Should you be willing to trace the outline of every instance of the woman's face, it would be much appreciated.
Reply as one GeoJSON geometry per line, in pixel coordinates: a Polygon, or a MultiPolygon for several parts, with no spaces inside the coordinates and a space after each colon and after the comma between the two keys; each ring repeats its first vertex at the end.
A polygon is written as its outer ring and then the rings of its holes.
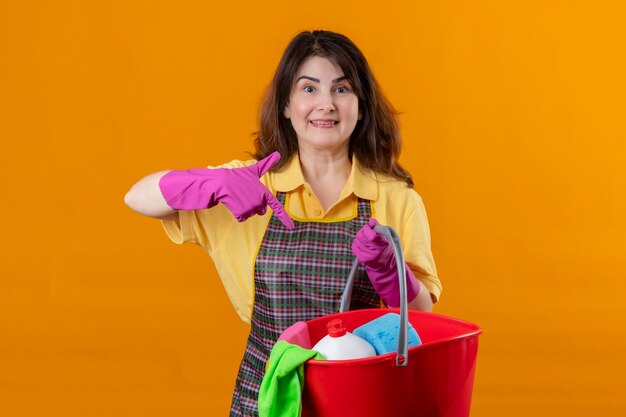
{"type": "Polygon", "coordinates": [[[342,150],[347,149],[350,137],[359,118],[358,99],[340,68],[327,58],[313,56],[306,59],[299,68],[292,86],[288,104],[284,110],[284,116],[289,119],[297,135],[299,148],[315,151],[324,150],[342,150]]]}

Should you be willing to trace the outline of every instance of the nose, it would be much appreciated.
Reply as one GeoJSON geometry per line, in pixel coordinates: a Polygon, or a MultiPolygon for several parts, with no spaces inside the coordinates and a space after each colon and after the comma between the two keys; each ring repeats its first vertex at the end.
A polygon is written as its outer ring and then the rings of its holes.
{"type": "Polygon", "coordinates": [[[318,110],[325,111],[334,111],[336,110],[332,94],[328,93],[323,93],[319,95],[318,107],[318,110]]]}

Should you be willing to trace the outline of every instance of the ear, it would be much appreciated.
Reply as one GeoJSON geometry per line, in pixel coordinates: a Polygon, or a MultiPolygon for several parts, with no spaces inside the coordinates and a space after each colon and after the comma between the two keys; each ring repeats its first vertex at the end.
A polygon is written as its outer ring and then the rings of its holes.
{"type": "Polygon", "coordinates": [[[286,119],[290,119],[291,114],[289,106],[289,104],[287,104],[284,109],[283,114],[286,119]]]}
{"type": "Polygon", "coordinates": [[[358,112],[358,116],[357,120],[361,120],[363,116],[361,111],[358,112]]]}

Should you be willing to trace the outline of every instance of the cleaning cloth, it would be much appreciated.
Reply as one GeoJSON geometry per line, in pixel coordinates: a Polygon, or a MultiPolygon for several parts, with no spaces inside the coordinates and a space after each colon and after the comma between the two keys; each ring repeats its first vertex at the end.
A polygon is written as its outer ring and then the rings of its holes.
{"type": "Polygon", "coordinates": [[[309,359],[325,359],[319,352],[308,350],[280,339],[274,346],[270,354],[267,370],[261,384],[258,399],[258,405],[259,417],[299,417],[301,413],[301,395],[304,384],[304,375],[303,364],[309,359]]]}
{"type": "MultiPolygon", "coordinates": [[[[364,339],[372,345],[376,351],[377,355],[379,355],[397,351],[400,320],[400,315],[393,313],[388,313],[357,328],[352,333],[364,339]]],[[[421,345],[421,339],[412,325],[408,322],[408,347],[421,345]]]]}

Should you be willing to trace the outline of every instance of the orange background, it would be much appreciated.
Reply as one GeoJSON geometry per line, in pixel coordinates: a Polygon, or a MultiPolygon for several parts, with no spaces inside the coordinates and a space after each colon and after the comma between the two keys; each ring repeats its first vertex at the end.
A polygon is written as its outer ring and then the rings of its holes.
{"type": "Polygon", "coordinates": [[[475,322],[483,326],[472,416],[624,415],[626,411],[626,320],[625,285],[626,223],[626,14],[621,1],[459,1],[294,3],[264,2],[146,2],[128,1],[3,2],[0,7],[1,199],[2,221],[0,299],[0,414],[8,416],[225,416],[247,331],[230,306],[209,258],[197,247],[170,244],[157,221],[137,215],[123,205],[123,194],[141,176],[160,169],[197,167],[244,157],[251,144],[260,97],[289,39],[302,29],[326,28],[347,34],[362,48],[391,101],[401,112],[405,149],[402,161],[412,173],[429,212],[435,257],[445,290],[434,311],[475,322]]]}

